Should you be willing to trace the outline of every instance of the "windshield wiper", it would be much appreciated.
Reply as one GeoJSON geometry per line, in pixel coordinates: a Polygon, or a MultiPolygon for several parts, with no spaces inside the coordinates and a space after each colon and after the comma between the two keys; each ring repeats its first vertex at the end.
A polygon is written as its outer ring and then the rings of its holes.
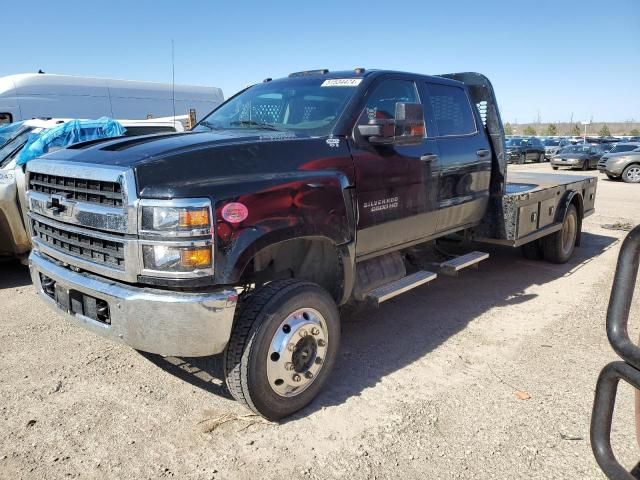
{"type": "Polygon", "coordinates": [[[201,120],[198,124],[197,126],[203,125],[211,130],[217,130],[221,128],[213,124],[205,120],[201,120]]]}
{"type": "Polygon", "coordinates": [[[230,125],[236,125],[253,127],[262,129],[273,130],[278,131],[279,129],[273,125],[266,123],[257,122],[252,120],[243,120],[237,121],[230,122],[230,125]]]}

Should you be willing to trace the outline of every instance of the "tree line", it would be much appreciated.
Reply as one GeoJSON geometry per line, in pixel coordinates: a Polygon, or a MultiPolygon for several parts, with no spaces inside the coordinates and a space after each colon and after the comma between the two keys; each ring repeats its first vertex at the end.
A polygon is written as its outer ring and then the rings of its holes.
{"type": "MultiPolygon", "coordinates": [[[[542,135],[549,136],[563,135],[572,136],[579,136],[583,135],[584,131],[579,124],[576,123],[569,126],[569,129],[560,133],[559,128],[556,124],[551,123],[538,131],[533,125],[528,125],[522,130],[521,134],[528,136],[542,135]]],[[[606,137],[607,136],[611,136],[611,132],[607,124],[605,122],[598,131],[597,135],[606,137]]],[[[514,135],[515,128],[508,122],[504,124],[505,135],[514,135]]],[[[640,136],[640,129],[636,128],[633,128],[626,134],[632,136],[640,136]]],[[[589,134],[593,135],[593,131],[589,134]]]]}

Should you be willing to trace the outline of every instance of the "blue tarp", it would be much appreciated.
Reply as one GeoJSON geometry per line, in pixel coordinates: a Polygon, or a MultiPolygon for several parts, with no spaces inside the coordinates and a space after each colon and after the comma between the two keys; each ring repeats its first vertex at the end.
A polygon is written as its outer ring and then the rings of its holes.
{"type": "Polygon", "coordinates": [[[17,158],[16,165],[23,165],[33,159],[52,151],[63,148],[76,143],[103,138],[108,138],[121,136],[125,134],[125,128],[117,121],[107,117],[103,117],[96,120],[73,120],[44,131],[38,134],[32,134],[17,158]]]}

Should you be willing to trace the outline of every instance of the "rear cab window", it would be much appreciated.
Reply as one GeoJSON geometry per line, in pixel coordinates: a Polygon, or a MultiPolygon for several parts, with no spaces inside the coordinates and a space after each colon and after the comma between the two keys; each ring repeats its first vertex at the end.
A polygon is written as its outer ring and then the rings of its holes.
{"type": "Polygon", "coordinates": [[[463,88],[456,86],[427,82],[427,86],[429,94],[429,105],[438,130],[439,136],[456,136],[469,135],[477,133],[477,127],[471,104],[465,91],[463,88]]]}

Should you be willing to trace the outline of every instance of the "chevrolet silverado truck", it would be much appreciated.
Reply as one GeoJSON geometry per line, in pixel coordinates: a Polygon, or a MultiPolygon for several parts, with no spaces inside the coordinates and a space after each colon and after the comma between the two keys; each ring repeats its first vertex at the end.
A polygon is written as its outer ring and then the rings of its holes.
{"type": "Polygon", "coordinates": [[[491,82],[481,74],[466,73],[429,76],[402,72],[357,70],[340,72],[306,71],[250,86],[222,104],[188,133],[84,142],[29,162],[26,176],[29,226],[34,246],[29,260],[32,279],[40,298],[74,324],[139,350],[167,356],[195,357],[222,354],[227,386],[237,400],[267,419],[282,419],[310,403],[326,382],[337,357],[341,333],[339,307],[375,306],[404,292],[487,259],[488,253],[470,250],[473,241],[521,247],[526,257],[566,263],[580,242],[582,219],[594,211],[597,179],[548,173],[508,175],[503,128],[491,82]],[[457,255],[438,256],[438,242],[458,241],[470,248],[457,255]]]}

